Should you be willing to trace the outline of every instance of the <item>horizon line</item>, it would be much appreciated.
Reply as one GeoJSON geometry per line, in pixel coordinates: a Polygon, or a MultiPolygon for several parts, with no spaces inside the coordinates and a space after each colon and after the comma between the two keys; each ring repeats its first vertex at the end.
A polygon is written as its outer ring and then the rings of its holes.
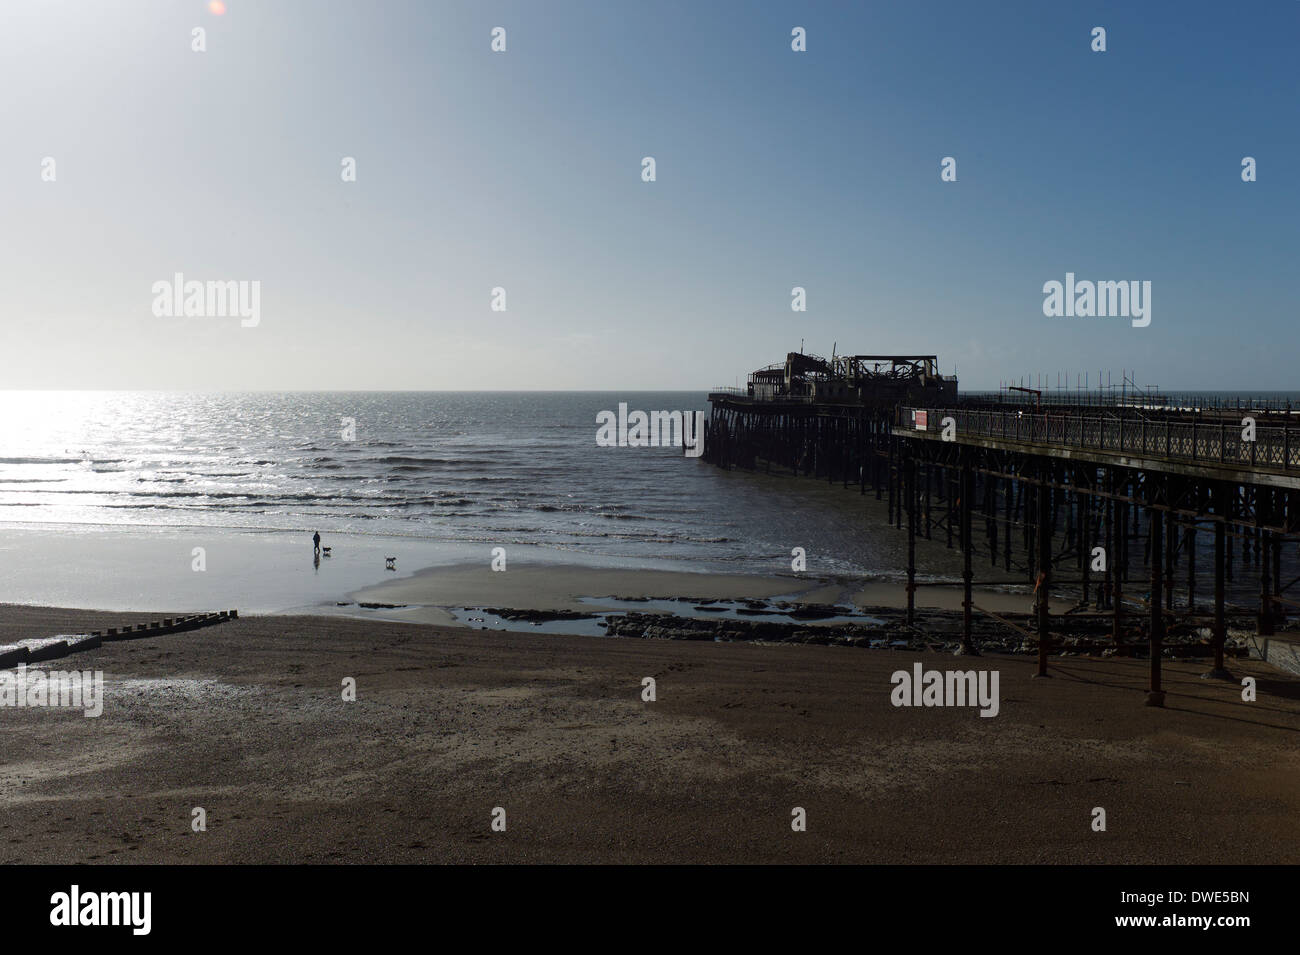
{"type": "MultiPolygon", "coordinates": [[[[33,387],[29,388],[0,387],[0,394],[90,393],[220,394],[574,394],[613,394],[633,392],[675,394],[710,394],[718,391],[718,387],[702,388],[662,388],[625,386],[620,388],[555,388],[509,389],[342,388],[324,389],[272,388],[214,389],[146,388],[33,387]]],[[[1206,394],[1229,393],[1259,395],[1300,393],[1300,388],[1262,388],[1248,389],[1227,387],[1209,388],[1172,388],[1150,385],[1148,389],[1158,396],[1175,396],[1181,394],[1206,394]]],[[[1106,395],[1120,393],[1119,385],[1103,389],[1067,387],[1041,387],[1043,395],[1088,394],[1106,395]]],[[[998,394],[1004,388],[993,386],[959,389],[958,394],[998,394]]],[[[1140,387],[1133,390],[1136,394],[1146,390],[1140,387]]]]}

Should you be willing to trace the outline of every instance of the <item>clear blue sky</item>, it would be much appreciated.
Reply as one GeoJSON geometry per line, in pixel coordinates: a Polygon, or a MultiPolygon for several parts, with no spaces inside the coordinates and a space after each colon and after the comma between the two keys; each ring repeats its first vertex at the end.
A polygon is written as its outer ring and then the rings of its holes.
{"type": "Polygon", "coordinates": [[[1300,2],[1099,3],[455,2],[228,0],[220,17],[202,0],[4,0],[0,13],[0,271],[0,387],[704,389],[781,358],[804,340],[810,352],[933,352],[972,389],[1038,371],[1137,368],[1140,380],[1170,388],[1300,389],[1295,369],[1300,202],[1294,163],[1300,155],[1300,2]],[[1044,318],[1042,284],[1070,271],[1080,278],[1152,281],[1152,322],[1044,318]],[[191,279],[261,281],[261,320],[155,318],[151,285],[178,272],[191,279]],[[941,157],[957,158],[958,182],[939,181],[941,157]],[[358,182],[340,181],[341,157],[357,157],[358,182]],[[1258,159],[1258,182],[1241,182],[1241,157],[1258,159]],[[791,27],[807,28],[807,53],[790,51],[791,27]],[[656,157],[658,182],[641,182],[641,157],[656,157]],[[807,288],[808,312],[791,312],[790,289],[807,288]],[[507,289],[507,312],[488,309],[493,286],[507,289]],[[494,26],[507,28],[507,53],[490,52],[494,26]],[[1106,28],[1108,52],[1090,51],[1092,27],[1106,28]],[[194,26],[207,29],[207,53],[190,51],[194,26]],[[56,159],[57,181],[41,182],[41,160],[56,159]]]}

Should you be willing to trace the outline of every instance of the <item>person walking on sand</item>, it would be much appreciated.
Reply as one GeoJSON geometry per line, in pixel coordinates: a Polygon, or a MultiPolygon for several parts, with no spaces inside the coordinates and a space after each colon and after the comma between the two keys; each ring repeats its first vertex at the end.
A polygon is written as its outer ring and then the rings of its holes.
{"type": "Polygon", "coordinates": [[[314,553],[319,554],[321,543],[321,538],[319,532],[317,531],[313,534],[314,553]]]}

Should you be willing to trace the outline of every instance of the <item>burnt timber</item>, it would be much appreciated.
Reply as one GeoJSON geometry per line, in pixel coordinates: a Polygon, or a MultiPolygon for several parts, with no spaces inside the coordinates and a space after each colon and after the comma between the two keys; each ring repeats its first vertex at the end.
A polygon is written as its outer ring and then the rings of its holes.
{"type": "Polygon", "coordinates": [[[1051,588],[1067,582],[1082,598],[1067,614],[1107,615],[1116,647],[1139,636],[1151,658],[1148,705],[1164,704],[1160,663],[1169,626],[1208,628],[1214,665],[1207,677],[1230,679],[1223,655],[1227,622],[1243,596],[1255,605],[1248,618],[1259,655],[1291,670],[1300,662],[1296,643],[1271,639],[1300,605],[1290,593],[1300,579],[1293,543],[1300,528],[1300,434],[1291,407],[1268,401],[1230,402],[1097,393],[958,395],[956,378],[938,375],[936,356],[851,356],[830,359],[790,352],[785,363],[753,371],[744,389],[713,390],[703,458],[720,467],[783,472],[825,479],[887,502],[887,522],[908,536],[906,584],[909,623],[915,617],[916,539],[940,534],[962,553],[963,651],[973,653],[972,616],[983,612],[972,600],[975,561],[987,561],[1003,582],[1012,574],[1035,588],[1032,631],[995,617],[1037,644],[1039,674],[1048,676],[1052,639],[1051,588]],[[1207,564],[1214,581],[1208,590],[1199,585],[1207,564]]]}

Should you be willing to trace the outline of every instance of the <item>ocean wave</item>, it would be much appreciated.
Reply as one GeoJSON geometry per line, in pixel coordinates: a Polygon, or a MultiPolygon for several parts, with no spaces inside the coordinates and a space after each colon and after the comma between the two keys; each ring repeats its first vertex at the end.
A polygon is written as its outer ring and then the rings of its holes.
{"type": "Polygon", "coordinates": [[[439,465],[470,466],[486,465],[492,463],[482,458],[460,456],[446,457],[428,457],[400,455],[390,455],[375,459],[370,463],[406,466],[439,465]]]}
{"type": "MultiPolygon", "coordinates": [[[[91,459],[85,458],[45,457],[0,457],[0,464],[81,464],[91,459]]],[[[105,461],[115,461],[119,459],[105,459],[105,461]]]]}
{"type": "MultiPolygon", "coordinates": [[[[0,502],[12,521],[102,522],[151,526],[233,527],[272,530],[319,525],[322,531],[410,537],[429,541],[515,543],[593,554],[732,560],[738,552],[758,564],[762,549],[751,539],[766,515],[764,500],[734,498],[662,456],[615,454],[594,458],[586,397],[526,398],[399,396],[378,399],[378,414],[355,442],[336,442],[337,430],[304,426],[297,399],[254,395],[161,416],[151,396],[138,408],[122,405],[118,421],[87,419],[81,431],[47,436],[42,444],[11,445],[0,459],[0,502]]],[[[770,507],[780,520],[797,525],[779,494],[770,507]]]]}

